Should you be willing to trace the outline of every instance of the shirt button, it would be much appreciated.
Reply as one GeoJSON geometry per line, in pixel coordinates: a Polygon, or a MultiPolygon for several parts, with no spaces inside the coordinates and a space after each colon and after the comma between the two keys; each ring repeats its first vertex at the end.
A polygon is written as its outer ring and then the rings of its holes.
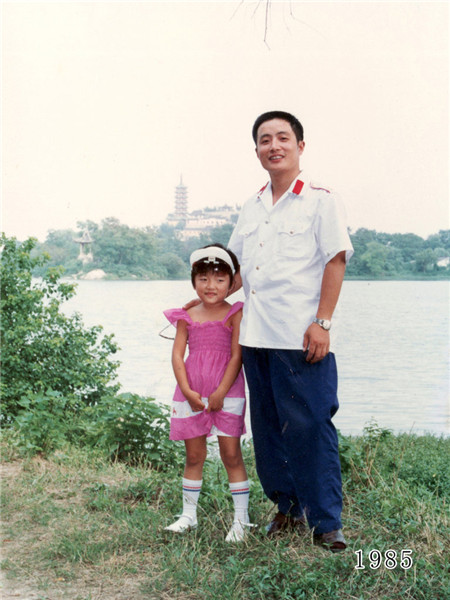
{"type": "Polygon", "coordinates": [[[265,242],[260,242],[260,246],[263,247],[264,243],[265,242]]]}
{"type": "Polygon", "coordinates": [[[252,294],[256,294],[256,291],[254,290],[252,290],[252,294]]]}
{"type": "Polygon", "coordinates": [[[256,270],[259,270],[261,268],[258,266],[256,266],[256,270]]]}
{"type": "Polygon", "coordinates": [[[269,220],[267,220],[266,219],[265,224],[269,224],[269,220]]]}

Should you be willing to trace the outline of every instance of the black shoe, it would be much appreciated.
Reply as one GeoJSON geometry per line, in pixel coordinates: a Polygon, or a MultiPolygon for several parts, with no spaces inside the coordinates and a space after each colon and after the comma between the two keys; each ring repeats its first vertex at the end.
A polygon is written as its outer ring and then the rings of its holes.
{"type": "Polygon", "coordinates": [[[303,517],[295,517],[278,512],[275,516],[273,520],[267,525],[266,530],[268,536],[273,536],[279,532],[290,531],[305,531],[307,527],[306,519],[302,516],[303,517]]]}
{"type": "Polygon", "coordinates": [[[321,534],[314,534],[314,543],[330,550],[333,552],[341,552],[346,549],[347,545],[345,538],[341,529],[338,530],[335,530],[321,534]]]}

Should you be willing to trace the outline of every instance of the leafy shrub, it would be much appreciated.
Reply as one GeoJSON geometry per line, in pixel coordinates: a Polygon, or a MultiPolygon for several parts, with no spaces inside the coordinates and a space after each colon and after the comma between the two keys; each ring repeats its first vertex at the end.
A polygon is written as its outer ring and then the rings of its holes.
{"type": "Polygon", "coordinates": [[[401,434],[393,435],[392,430],[380,428],[375,422],[371,421],[363,430],[363,435],[355,438],[339,435],[339,449],[342,473],[348,485],[355,485],[361,482],[370,482],[377,485],[384,481],[392,483],[398,480],[407,483],[410,487],[415,489],[417,494],[435,493],[446,498],[450,498],[450,465],[448,458],[450,451],[450,438],[444,436],[401,434]]]}
{"type": "Polygon", "coordinates": [[[97,405],[86,408],[85,414],[89,427],[86,432],[86,443],[106,451],[110,457],[134,464],[145,462],[159,471],[183,463],[183,458],[179,444],[169,440],[170,423],[169,418],[169,408],[156,403],[153,398],[144,398],[134,394],[127,393],[112,397],[103,398],[97,405]]]}
{"type": "Polygon", "coordinates": [[[14,419],[14,430],[13,443],[22,453],[33,455],[39,452],[47,454],[68,444],[76,446],[95,448],[110,459],[123,461],[132,464],[144,463],[157,470],[164,470],[183,464],[183,455],[180,444],[169,440],[170,419],[168,407],[160,405],[152,398],[144,398],[134,394],[123,394],[103,398],[94,406],[80,406],[74,397],[64,398],[61,393],[49,390],[45,393],[34,394],[30,393],[19,401],[20,410],[14,419]]]}
{"type": "Polygon", "coordinates": [[[30,256],[37,241],[31,238],[22,243],[1,234],[1,276],[2,280],[1,319],[2,348],[1,417],[4,422],[10,423],[21,408],[20,400],[30,392],[40,394],[50,389],[66,397],[76,397],[81,404],[93,404],[106,394],[115,393],[120,386],[113,384],[119,363],[110,359],[117,349],[112,335],[101,337],[102,327],[84,328],[80,314],[66,316],[60,312],[60,305],[75,294],[75,285],[60,282],[62,269],[50,268],[39,282],[32,282],[33,267],[45,265],[49,256],[30,256]]]}
{"type": "Polygon", "coordinates": [[[443,436],[439,437],[432,435],[417,436],[402,434],[393,439],[391,444],[386,447],[386,456],[384,460],[387,468],[395,470],[399,479],[403,480],[410,486],[414,486],[417,491],[426,490],[450,499],[450,463],[448,458],[450,454],[450,438],[443,436]]]}
{"type": "Polygon", "coordinates": [[[44,393],[35,394],[29,393],[18,401],[20,409],[15,419],[16,434],[14,443],[23,452],[33,455],[39,452],[46,454],[62,446],[67,441],[69,429],[75,428],[76,400],[64,398],[61,393],[50,390],[44,393]]]}
{"type": "Polygon", "coordinates": [[[342,475],[350,479],[352,475],[357,470],[360,478],[365,476],[365,472],[364,470],[365,464],[363,452],[356,442],[349,436],[342,436],[338,430],[339,446],[339,453],[342,475]]]}

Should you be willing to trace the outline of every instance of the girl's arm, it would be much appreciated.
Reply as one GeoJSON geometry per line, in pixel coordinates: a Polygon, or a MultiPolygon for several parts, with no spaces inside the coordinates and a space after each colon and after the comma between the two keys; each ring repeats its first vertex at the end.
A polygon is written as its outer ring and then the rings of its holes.
{"type": "Polygon", "coordinates": [[[198,412],[204,410],[205,406],[201,400],[200,394],[191,389],[188,380],[184,359],[187,344],[188,334],[187,325],[186,321],[181,320],[177,322],[177,329],[173,346],[172,355],[172,364],[175,377],[182,393],[189,403],[194,412],[198,412]]]}
{"type": "Polygon", "coordinates": [[[242,367],[242,358],[241,347],[239,344],[239,330],[242,317],[242,309],[230,318],[230,323],[233,328],[231,343],[231,357],[226,368],[224,375],[217,389],[209,396],[207,412],[218,411],[223,408],[224,399],[237,377],[242,367]]]}

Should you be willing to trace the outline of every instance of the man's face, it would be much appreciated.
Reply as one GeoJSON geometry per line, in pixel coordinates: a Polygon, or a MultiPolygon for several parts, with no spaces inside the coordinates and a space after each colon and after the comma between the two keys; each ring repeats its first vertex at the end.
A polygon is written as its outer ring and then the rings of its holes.
{"type": "Polygon", "coordinates": [[[297,142],[296,137],[289,122],[281,119],[274,119],[262,123],[258,129],[257,136],[256,153],[262,165],[270,174],[274,174],[284,172],[292,172],[294,177],[298,173],[300,156],[303,152],[305,142],[301,141],[297,142]]]}

